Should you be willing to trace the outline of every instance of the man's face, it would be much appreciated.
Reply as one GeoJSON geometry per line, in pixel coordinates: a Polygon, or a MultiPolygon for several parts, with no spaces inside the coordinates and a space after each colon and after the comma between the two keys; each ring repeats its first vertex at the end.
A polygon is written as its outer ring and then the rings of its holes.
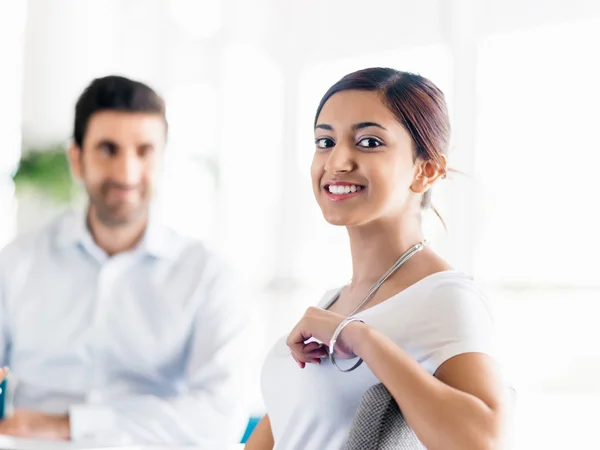
{"type": "Polygon", "coordinates": [[[157,169],[164,150],[166,138],[166,127],[163,117],[156,114],[113,111],[100,111],[91,116],[84,135],[83,148],[72,147],[68,153],[74,175],[83,182],[89,197],[92,212],[100,222],[108,226],[121,226],[145,218],[158,173],[157,169]]]}

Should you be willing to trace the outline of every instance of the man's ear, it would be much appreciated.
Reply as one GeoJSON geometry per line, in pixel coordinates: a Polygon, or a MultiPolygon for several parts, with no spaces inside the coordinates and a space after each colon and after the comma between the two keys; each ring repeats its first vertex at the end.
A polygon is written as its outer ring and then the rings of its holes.
{"type": "Polygon", "coordinates": [[[77,180],[81,180],[83,176],[82,161],[82,149],[77,145],[74,142],[69,148],[67,152],[67,158],[68,158],[72,174],[77,180]]]}
{"type": "Polygon", "coordinates": [[[429,190],[435,182],[446,174],[447,159],[445,155],[440,155],[440,162],[432,160],[422,160],[417,163],[418,165],[415,177],[410,188],[414,193],[423,193],[429,190]]]}

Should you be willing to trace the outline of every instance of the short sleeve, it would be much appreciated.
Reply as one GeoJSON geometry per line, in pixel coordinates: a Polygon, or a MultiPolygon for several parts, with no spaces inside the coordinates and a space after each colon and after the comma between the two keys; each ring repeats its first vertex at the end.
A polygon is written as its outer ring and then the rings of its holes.
{"type": "Polygon", "coordinates": [[[434,374],[441,365],[450,358],[461,354],[474,352],[488,354],[496,359],[496,343],[493,318],[489,303],[485,295],[471,279],[466,277],[445,280],[433,287],[422,303],[419,313],[413,316],[411,335],[413,351],[418,361],[429,373],[434,374]]]}

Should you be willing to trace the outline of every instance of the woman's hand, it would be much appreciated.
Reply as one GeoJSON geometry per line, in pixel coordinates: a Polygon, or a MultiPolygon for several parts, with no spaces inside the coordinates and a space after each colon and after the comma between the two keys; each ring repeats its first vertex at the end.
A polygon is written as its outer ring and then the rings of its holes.
{"type": "MultiPolygon", "coordinates": [[[[332,336],[338,326],[346,318],[341,315],[315,307],[310,307],[288,336],[287,343],[291,350],[291,354],[301,368],[305,367],[306,363],[320,364],[321,358],[328,355],[328,346],[332,336]],[[319,342],[307,342],[310,338],[319,342]]],[[[352,322],[345,327],[338,337],[335,347],[335,356],[339,359],[345,359],[354,357],[359,328],[363,323],[352,322]]]]}
{"type": "MultiPolygon", "coordinates": [[[[8,368],[4,367],[5,368],[0,368],[0,383],[2,382],[8,373],[8,368]]],[[[1,389],[0,391],[1,393],[1,389]]]]}

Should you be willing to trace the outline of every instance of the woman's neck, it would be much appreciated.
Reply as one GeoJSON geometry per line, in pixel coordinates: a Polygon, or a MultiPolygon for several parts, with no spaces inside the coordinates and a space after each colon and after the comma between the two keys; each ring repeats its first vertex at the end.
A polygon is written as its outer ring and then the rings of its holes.
{"type": "Polygon", "coordinates": [[[356,285],[365,284],[373,284],[397,261],[399,257],[413,246],[424,240],[419,217],[408,217],[400,220],[396,217],[392,220],[382,219],[361,227],[348,227],[353,265],[353,272],[352,283],[356,285]]]}

